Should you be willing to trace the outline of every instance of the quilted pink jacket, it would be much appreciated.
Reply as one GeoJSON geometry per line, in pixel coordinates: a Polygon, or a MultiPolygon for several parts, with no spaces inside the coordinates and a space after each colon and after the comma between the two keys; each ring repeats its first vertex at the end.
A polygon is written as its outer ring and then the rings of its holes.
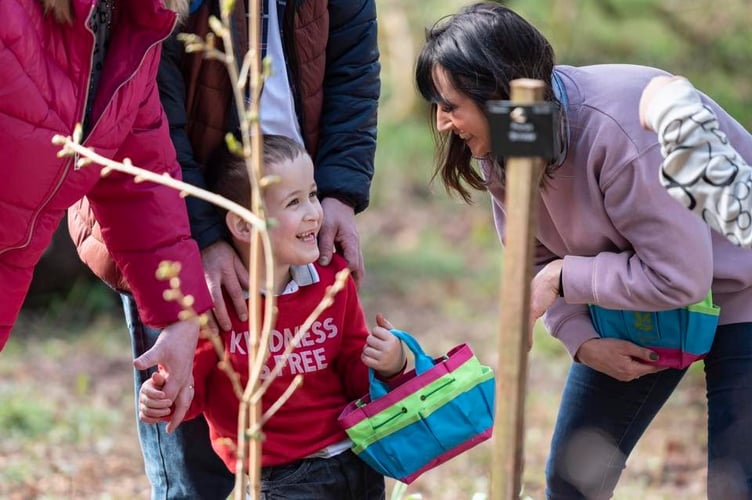
{"type": "MultiPolygon", "coordinates": [[[[56,158],[59,147],[50,143],[54,134],[71,135],[77,122],[82,123],[91,69],[94,36],[86,25],[95,0],[71,0],[74,18],[72,25],[57,23],[51,16],[45,16],[37,0],[1,0],[0,11],[0,211],[0,350],[4,346],[25,296],[35,267],[67,208],[86,194],[102,229],[102,237],[130,285],[145,322],[157,328],[176,321],[179,307],[162,299],[165,284],[156,280],[154,272],[162,259],[182,261],[182,290],[196,297],[196,308],[200,313],[212,306],[206,289],[198,249],[190,234],[184,201],[173,190],[151,183],[135,183],[130,176],[114,173],[101,178],[100,167],[92,165],[76,169],[72,158],[56,158]]],[[[135,165],[178,177],[180,172],[155,84],[161,42],[175,26],[175,14],[164,8],[159,0],[129,0],[117,2],[109,50],[92,111],[92,130],[83,142],[105,156],[118,160],[130,158],[135,165]]]]}

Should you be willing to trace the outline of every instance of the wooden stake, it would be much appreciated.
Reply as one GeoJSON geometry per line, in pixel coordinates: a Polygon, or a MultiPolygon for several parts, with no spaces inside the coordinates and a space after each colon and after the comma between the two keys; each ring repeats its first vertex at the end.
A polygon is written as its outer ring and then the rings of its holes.
{"type": "MultiPolygon", "coordinates": [[[[523,463],[524,423],[524,411],[527,371],[527,361],[529,330],[530,284],[533,268],[534,241],[536,222],[537,194],[543,166],[542,158],[529,158],[511,157],[506,160],[505,168],[506,176],[506,229],[501,278],[500,309],[500,325],[498,341],[498,359],[495,401],[496,409],[492,464],[490,498],[496,500],[520,498],[523,463]]],[[[520,104],[529,104],[542,101],[544,83],[538,80],[520,79],[511,82],[511,101],[520,104]]]]}

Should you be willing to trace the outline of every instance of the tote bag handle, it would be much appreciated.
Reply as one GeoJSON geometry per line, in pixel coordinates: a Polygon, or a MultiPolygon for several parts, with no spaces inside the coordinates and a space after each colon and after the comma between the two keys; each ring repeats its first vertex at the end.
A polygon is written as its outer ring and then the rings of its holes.
{"type": "MultiPolygon", "coordinates": [[[[425,353],[415,338],[406,332],[392,328],[389,332],[405,343],[413,354],[415,359],[415,369],[416,375],[420,375],[434,367],[434,362],[432,358],[425,353]]],[[[389,392],[389,386],[383,381],[376,378],[374,369],[369,368],[369,379],[370,387],[369,389],[371,402],[385,395],[389,392]]]]}

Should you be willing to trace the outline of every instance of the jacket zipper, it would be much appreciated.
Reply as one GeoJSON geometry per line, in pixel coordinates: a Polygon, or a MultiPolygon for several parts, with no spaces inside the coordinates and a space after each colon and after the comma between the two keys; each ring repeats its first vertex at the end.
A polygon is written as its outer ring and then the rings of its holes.
{"type": "MultiPolygon", "coordinates": [[[[166,36],[165,36],[151,44],[146,50],[135,70],[131,74],[131,75],[120,83],[115,89],[113,93],[113,98],[124,85],[132,80],[142,66],[146,56],[153,47],[162,43],[166,39],[168,38],[177,25],[177,16],[172,27],[166,36]]],[[[97,126],[101,120],[101,118],[114,100],[110,98],[102,113],[95,123],[92,126],[88,138],[92,135],[97,126]]],[[[92,56],[93,58],[93,51],[92,56]]]]}
{"type": "MultiPolygon", "coordinates": [[[[90,60],[88,76],[85,86],[84,98],[81,105],[79,113],[80,119],[77,123],[84,124],[86,110],[93,73],[93,55],[96,44],[96,36],[91,29],[90,26],[91,17],[93,12],[96,7],[96,3],[92,5],[88,18],[87,16],[85,23],[86,30],[92,35],[92,46],[90,56],[90,60]]],[[[77,164],[79,159],[79,154],[75,153],[71,160],[72,162],[74,172],[80,168],[77,164]]],[[[67,165],[65,171],[67,175],[69,169],[67,165]]],[[[82,145],[86,138],[82,136],[82,145]]],[[[91,135],[92,127],[88,135],[91,135]]],[[[68,175],[62,176],[65,177],[68,175]]]]}

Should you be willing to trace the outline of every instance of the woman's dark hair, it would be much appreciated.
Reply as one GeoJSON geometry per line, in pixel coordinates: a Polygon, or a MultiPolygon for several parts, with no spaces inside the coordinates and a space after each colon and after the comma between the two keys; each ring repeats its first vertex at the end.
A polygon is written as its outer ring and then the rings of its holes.
{"type": "MultiPolygon", "coordinates": [[[[207,162],[206,181],[209,190],[234,202],[246,208],[250,208],[251,202],[250,181],[245,162],[242,158],[231,152],[224,141],[221,145],[214,151],[207,162]]],[[[263,145],[262,164],[265,170],[268,165],[276,164],[286,161],[292,161],[307,153],[304,147],[294,140],[285,136],[270,134],[265,134],[262,139],[263,145]]]]}
{"type": "Polygon", "coordinates": [[[461,139],[454,134],[440,134],[436,128],[435,119],[437,108],[444,100],[436,86],[435,71],[438,66],[443,67],[453,87],[471,99],[483,110],[487,100],[506,100],[510,99],[510,81],[525,78],[541,80],[546,84],[545,100],[556,101],[551,83],[555,61],[554,50],[546,38],[532,25],[514,12],[500,4],[487,2],[466,6],[456,14],[441,19],[426,32],[426,43],[418,57],[416,67],[416,84],[421,95],[431,103],[432,126],[437,147],[437,165],[433,178],[440,176],[448,191],[458,193],[466,202],[470,202],[470,194],[463,183],[478,190],[485,190],[485,181],[471,165],[471,151],[461,139]]]}

